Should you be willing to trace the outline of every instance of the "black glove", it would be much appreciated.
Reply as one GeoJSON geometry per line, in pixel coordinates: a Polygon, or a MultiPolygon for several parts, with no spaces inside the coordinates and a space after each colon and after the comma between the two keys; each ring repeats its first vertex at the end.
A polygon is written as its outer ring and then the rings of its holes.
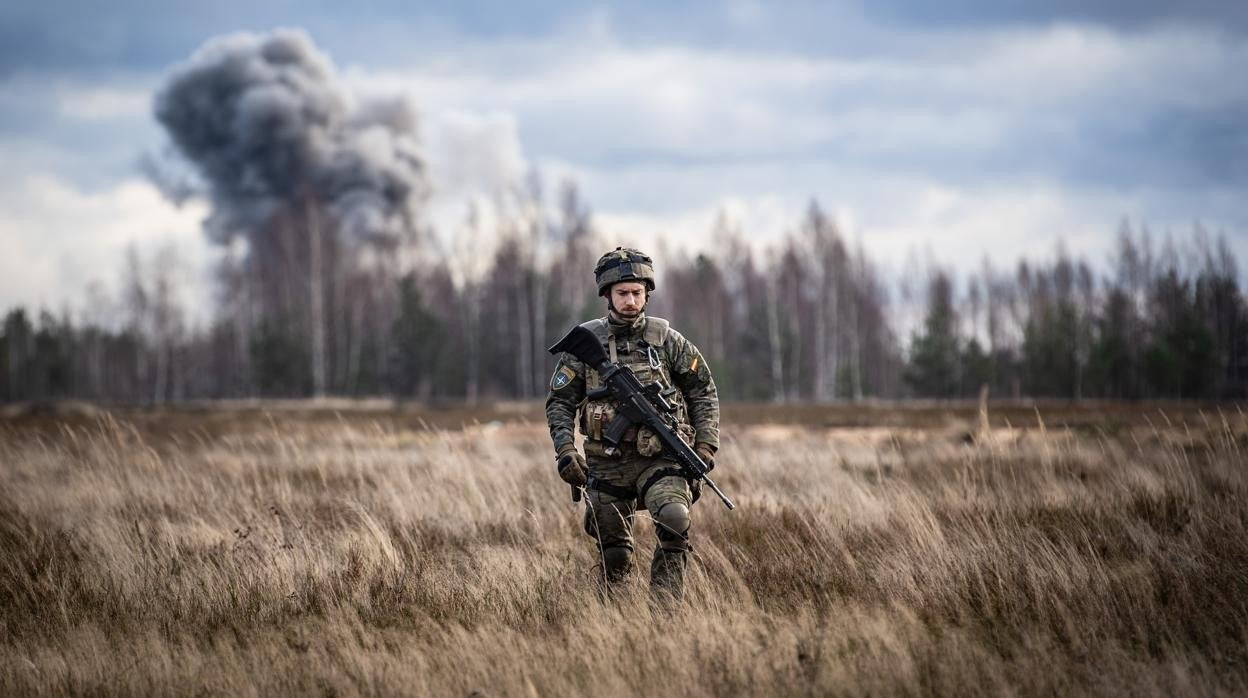
{"type": "Polygon", "coordinates": [[[584,487],[587,483],[587,470],[586,461],[583,455],[577,451],[571,446],[567,446],[559,455],[557,461],[557,468],[560,478],[573,487],[584,487]]]}

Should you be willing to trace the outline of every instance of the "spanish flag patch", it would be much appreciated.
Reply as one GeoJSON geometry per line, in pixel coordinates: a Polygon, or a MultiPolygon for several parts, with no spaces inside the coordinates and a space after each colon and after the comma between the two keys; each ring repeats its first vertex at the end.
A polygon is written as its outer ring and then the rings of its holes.
{"type": "Polygon", "coordinates": [[[690,372],[696,372],[699,362],[700,358],[699,356],[695,356],[691,364],[690,368],[690,372]]]}

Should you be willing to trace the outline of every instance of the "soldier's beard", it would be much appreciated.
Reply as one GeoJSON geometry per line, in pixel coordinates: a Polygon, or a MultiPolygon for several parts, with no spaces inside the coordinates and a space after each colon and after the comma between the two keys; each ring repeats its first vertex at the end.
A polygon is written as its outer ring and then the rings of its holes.
{"type": "Polygon", "coordinates": [[[608,298],[608,305],[610,312],[620,319],[629,320],[633,320],[640,316],[644,309],[644,303],[639,309],[629,312],[623,312],[615,307],[613,302],[608,298]]]}

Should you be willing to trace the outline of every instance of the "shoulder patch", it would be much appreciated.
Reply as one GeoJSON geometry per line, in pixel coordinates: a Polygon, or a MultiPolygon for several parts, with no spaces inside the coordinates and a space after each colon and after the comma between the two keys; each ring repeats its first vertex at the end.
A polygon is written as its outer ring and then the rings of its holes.
{"type": "Polygon", "coordinates": [[[575,377],[575,372],[569,367],[564,365],[560,365],[553,374],[550,383],[551,390],[557,390],[569,384],[575,377]]]}

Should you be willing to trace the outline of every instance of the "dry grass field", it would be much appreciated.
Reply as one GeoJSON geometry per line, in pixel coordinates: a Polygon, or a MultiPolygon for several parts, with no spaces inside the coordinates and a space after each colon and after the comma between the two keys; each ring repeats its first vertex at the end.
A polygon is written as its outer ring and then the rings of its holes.
{"type": "MultiPolygon", "coordinates": [[[[533,407],[519,405],[456,429],[408,412],[307,413],[296,409],[17,415],[0,421],[0,691],[9,695],[635,695],[1207,695],[1248,693],[1248,419],[1238,407],[1102,408],[994,413],[991,430],[973,429],[973,409],[729,410],[718,481],[740,506],[728,513],[711,497],[696,505],[690,594],[671,613],[650,607],[642,574],[621,597],[604,604],[595,593],[594,547],[580,529],[580,515],[554,474],[549,441],[533,407]]],[[[648,521],[639,524],[644,556],[653,538],[648,521]]]]}

